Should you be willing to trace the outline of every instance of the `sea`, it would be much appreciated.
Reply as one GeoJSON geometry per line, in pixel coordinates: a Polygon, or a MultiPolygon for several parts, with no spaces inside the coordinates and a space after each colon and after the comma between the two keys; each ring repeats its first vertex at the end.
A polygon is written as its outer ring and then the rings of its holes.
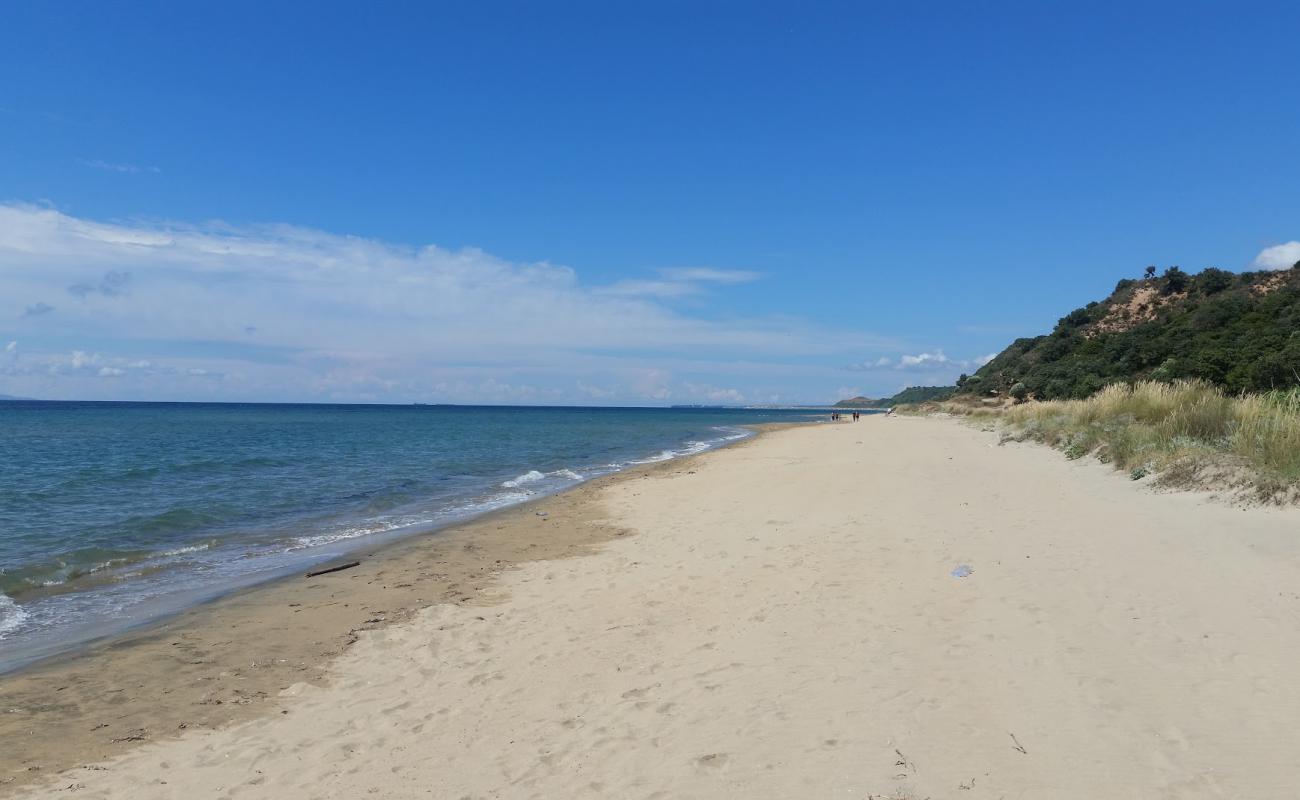
{"type": "Polygon", "coordinates": [[[127,630],[238,589],[310,568],[398,537],[427,534],[459,521],[558,491],[611,472],[720,447],[752,435],[745,425],[825,419],[825,411],[711,408],[601,408],[72,402],[0,401],[0,673],[127,630]]]}

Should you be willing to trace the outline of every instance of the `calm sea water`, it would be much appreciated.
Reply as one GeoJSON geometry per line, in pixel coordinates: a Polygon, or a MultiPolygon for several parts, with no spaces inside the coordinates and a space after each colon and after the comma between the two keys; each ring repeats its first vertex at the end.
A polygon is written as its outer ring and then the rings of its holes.
{"type": "Polygon", "coordinates": [[[755,410],[0,402],[0,671],[132,626],[240,587],[292,572],[388,538],[426,531],[633,465],[708,449],[747,436],[742,424],[807,419],[812,412],[755,410]]]}

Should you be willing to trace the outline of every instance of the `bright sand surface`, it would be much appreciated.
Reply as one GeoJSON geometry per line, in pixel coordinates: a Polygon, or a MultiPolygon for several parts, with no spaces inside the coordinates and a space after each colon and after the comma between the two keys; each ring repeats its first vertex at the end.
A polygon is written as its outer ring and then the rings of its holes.
{"type": "Polygon", "coordinates": [[[388,627],[366,631],[332,663],[326,683],[290,685],[276,707],[252,719],[138,747],[102,764],[62,774],[49,788],[77,787],[76,797],[799,798],[1292,798],[1300,794],[1300,512],[1233,508],[1195,495],[1157,495],[1096,463],[1074,462],[1033,444],[998,446],[996,436],[949,420],[866,417],[862,422],[778,430],[745,444],[601,486],[583,500],[598,521],[632,531],[580,557],[519,563],[472,602],[434,604],[388,627]]]}

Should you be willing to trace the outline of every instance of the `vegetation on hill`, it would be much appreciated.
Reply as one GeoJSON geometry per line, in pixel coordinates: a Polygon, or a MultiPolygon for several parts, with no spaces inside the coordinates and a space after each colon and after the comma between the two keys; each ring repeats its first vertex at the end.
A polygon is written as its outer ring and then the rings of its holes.
{"type": "Polygon", "coordinates": [[[1153,268],[1140,280],[1121,280],[1109,298],[1072,311],[1047,335],[1019,339],[974,374],[959,378],[956,393],[1050,400],[1086,398],[1112,383],[1150,379],[1159,381],[1198,380],[1224,388],[1228,393],[1263,392],[1300,386],[1300,269],[1299,265],[1287,271],[1233,273],[1210,267],[1193,276],[1173,266],[1157,277],[1153,268]]]}
{"type": "Polygon", "coordinates": [[[1171,383],[1152,381],[1111,385],[1087,399],[1025,403],[1008,409],[1002,418],[1013,433],[1011,438],[1039,440],[1064,450],[1069,458],[1078,458],[1091,453],[1129,473],[1134,480],[1159,472],[1162,482],[1184,486],[1249,488],[1266,499],[1284,500],[1300,479],[1300,390],[1232,395],[1202,380],[1182,380],[1171,383]]]}
{"type": "Polygon", "coordinates": [[[947,399],[956,391],[955,387],[949,386],[931,387],[917,386],[906,388],[891,397],[880,399],[874,399],[863,397],[855,397],[837,402],[835,407],[854,408],[889,408],[904,404],[913,404],[947,399]]]}

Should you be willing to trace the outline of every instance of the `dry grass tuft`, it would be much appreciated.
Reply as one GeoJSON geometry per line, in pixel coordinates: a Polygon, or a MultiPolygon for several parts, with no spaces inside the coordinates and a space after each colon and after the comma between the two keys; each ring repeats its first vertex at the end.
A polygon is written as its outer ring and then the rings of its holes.
{"type": "Polygon", "coordinates": [[[1132,384],[1112,384],[1086,400],[1031,402],[1008,409],[1002,417],[1014,433],[1012,438],[1038,440],[1064,450],[1068,457],[1077,458],[1091,453],[1138,478],[1157,472],[1165,484],[1206,488],[1251,488],[1262,498],[1277,500],[1293,495],[1300,480],[1300,393],[1295,391],[1229,396],[1211,384],[1198,381],[1161,382],[1145,381],[1132,384]]]}

